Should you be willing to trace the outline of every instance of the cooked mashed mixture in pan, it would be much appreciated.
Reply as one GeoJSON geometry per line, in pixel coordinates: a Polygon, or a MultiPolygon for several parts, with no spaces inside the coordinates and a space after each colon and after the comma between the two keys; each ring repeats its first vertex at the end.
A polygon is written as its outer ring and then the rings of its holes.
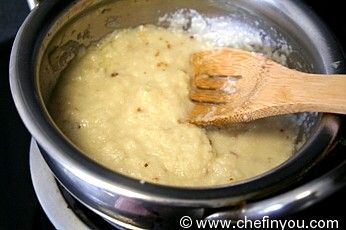
{"type": "Polygon", "coordinates": [[[88,156],[108,168],[126,175],[146,181],[163,184],[182,186],[204,186],[226,184],[255,176],[273,168],[288,159],[293,153],[298,130],[293,120],[288,116],[260,120],[252,123],[222,128],[201,128],[183,121],[191,105],[189,98],[190,72],[189,59],[192,52],[213,48],[209,45],[189,34],[149,25],[135,28],[119,30],[114,32],[95,45],[83,51],[63,73],[50,100],[50,114],[64,134],[88,156]]]}

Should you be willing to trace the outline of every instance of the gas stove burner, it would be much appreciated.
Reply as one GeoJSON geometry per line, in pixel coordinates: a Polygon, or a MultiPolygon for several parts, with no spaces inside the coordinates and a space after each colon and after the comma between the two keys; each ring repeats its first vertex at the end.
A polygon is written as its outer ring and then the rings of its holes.
{"type": "Polygon", "coordinates": [[[41,154],[35,141],[31,139],[30,152],[30,168],[31,176],[34,188],[39,201],[43,209],[54,226],[58,229],[68,229],[72,226],[77,229],[89,229],[87,225],[82,221],[77,216],[69,207],[61,193],[59,188],[53,175],[48,166],[44,160],[41,154]]]}
{"type": "Polygon", "coordinates": [[[121,229],[121,227],[107,221],[87,208],[77,200],[57,182],[51,171],[42,156],[36,142],[31,139],[30,152],[30,170],[34,188],[39,201],[43,209],[56,229],[70,229],[73,225],[73,229],[84,230],[90,229],[101,230],[108,230],[121,229]]]}
{"type": "MultiPolygon", "coordinates": [[[[103,229],[107,230],[128,228],[133,229],[142,229],[116,220],[103,218],[102,214],[91,210],[86,206],[77,200],[56,180],[41,154],[36,141],[32,139],[30,149],[30,168],[33,185],[40,204],[53,225],[58,229],[70,229],[72,225],[74,229],[103,229]]],[[[333,149],[328,153],[329,157],[321,164],[317,165],[305,179],[295,187],[290,188],[290,190],[272,197],[254,203],[249,205],[249,212],[253,209],[263,208],[263,204],[284,202],[286,205],[294,207],[295,210],[303,210],[325,198],[343,187],[346,175],[344,170],[346,166],[346,161],[343,154],[339,154],[345,151],[345,133],[342,131],[342,137],[335,145],[333,149]],[[313,196],[302,197],[306,201],[292,200],[291,197],[297,197],[293,194],[309,194],[313,196]]],[[[278,218],[287,217],[284,212],[281,216],[277,216],[278,218]]],[[[226,215],[220,219],[227,218],[226,215]]]]}
{"type": "Polygon", "coordinates": [[[120,229],[120,226],[116,226],[115,224],[107,222],[107,221],[93,212],[87,208],[77,200],[62,186],[56,181],[56,184],[60,190],[61,194],[65,200],[67,204],[69,209],[73,211],[73,212],[77,217],[78,218],[91,229],[100,230],[109,230],[120,229]]]}

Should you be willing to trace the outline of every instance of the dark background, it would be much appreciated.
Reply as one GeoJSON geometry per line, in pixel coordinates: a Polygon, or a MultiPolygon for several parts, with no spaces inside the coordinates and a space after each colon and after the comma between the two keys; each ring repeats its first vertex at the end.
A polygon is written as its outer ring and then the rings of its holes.
{"type": "MultiPolygon", "coordinates": [[[[0,199],[0,229],[53,229],[53,228],[40,206],[34,192],[31,181],[29,167],[29,146],[30,136],[23,125],[17,113],[12,100],[9,88],[8,77],[8,65],[10,52],[14,37],[21,23],[23,22],[29,11],[25,0],[0,0],[0,126],[0,199]]],[[[325,21],[344,47],[346,50],[346,13],[344,12],[343,1],[324,1],[306,0],[305,2],[325,21]]],[[[344,229],[346,220],[345,217],[345,201],[346,189],[343,189],[332,196],[300,213],[298,213],[295,217],[307,219],[337,219],[341,221],[339,229],[344,229]]]]}

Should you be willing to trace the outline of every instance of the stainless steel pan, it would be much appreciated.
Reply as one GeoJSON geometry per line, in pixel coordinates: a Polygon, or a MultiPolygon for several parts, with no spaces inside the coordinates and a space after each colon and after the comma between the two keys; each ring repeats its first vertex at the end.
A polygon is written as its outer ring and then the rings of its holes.
{"type": "MultiPolygon", "coordinates": [[[[322,73],[336,73],[344,71],[344,57],[340,48],[325,26],[311,10],[298,1],[289,0],[283,1],[261,0],[256,1],[226,0],[178,0],[174,1],[156,0],[93,0],[65,1],[54,0],[43,2],[33,9],[18,32],[12,51],[10,65],[10,78],[12,94],[19,113],[26,126],[39,145],[45,159],[58,180],[71,194],[88,207],[111,222],[130,228],[141,227],[141,228],[166,227],[178,223],[177,219],[184,215],[188,215],[194,218],[240,218],[245,215],[255,218],[265,215],[279,216],[283,213],[291,213],[297,206],[304,207],[329,194],[332,190],[345,184],[345,175],[340,173],[345,171],[345,163],[330,174],[343,179],[336,181],[327,176],[331,187],[323,189],[322,193],[316,194],[321,188],[321,182],[312,183],[303,188],[285,193],[287,188],[303,178],[307,171],[318,163],[326,154],[336,135],[340,125],[338,117],[330,114],[321,114],[317,116],[310,116],[300,133],[308,139],[297,151],[295,155],[283,164],[266,173],[251,179],[230,185],[206,188],[179,188],[146,183],[113,172],[92,161],[83,154],[56,128],[45,108],[45,104],[62,71],[74,57],[80,47],[87,46],[115,29],[149,23],[156,24],[159,17],[166,13],[172,12],[179,8],[191,8],[209,16],[228,15],[242,15],[244,25],[254,27],[253,19],[259,22],[256,28],[264,29],[272,40],[278,39],[278,34],[290,44],[294,51],[288,58],[288,62],[291,67],[322,73]],[[313,191],[301,199],[296,199],[296,195],[308,189],[313,191]],[[276,209],[269,209],[272,205],[278,203],[282,205],[276,209]],[[270,30],[275,27],[275,33],[270,30]]],[[[31,6],[36,6],[32,0],[31,6]]]]}

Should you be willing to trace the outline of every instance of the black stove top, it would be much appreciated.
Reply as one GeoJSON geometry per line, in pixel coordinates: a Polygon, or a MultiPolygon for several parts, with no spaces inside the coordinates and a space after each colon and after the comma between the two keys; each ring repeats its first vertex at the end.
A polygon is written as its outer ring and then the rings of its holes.
{"type": "MultiPolygon", "coordinates": [[[[1,0],[0,3],[0,106],[0,138],[1,142],[0,149],[0,168],[1,172],[0,187],[0,229],[55,229],[52,225],[41,208],[35,195],[31,181],[29,167],[29,150],[30,136],[23,125],[16,111],[10,92],[8,78],[8,65],[10,52],[14,37],[16,32],[28,13],[30,13],[25,0],[1,0]]],[[[329,197],[323,201],[289,218],[290,219],[335,219],[339,220],[339,229],[345,229],[346,225],[346,218],[345,212],[341,212],[346,203],[345,193],[346,187],[340,191],[329,197]]],[[[346,50],[346,14],[344,14],[342,1],[337,2],[306,0],[305,2],[312,7],[327,24],[334,33],[346,50]]],[[[337,147],[338,154],[345,154],[346,150],[345,135],[337,147]]],[[[346,120],[344,116],[343,121],[345,121],[342,133],[345,133],[346,120]]]]}

